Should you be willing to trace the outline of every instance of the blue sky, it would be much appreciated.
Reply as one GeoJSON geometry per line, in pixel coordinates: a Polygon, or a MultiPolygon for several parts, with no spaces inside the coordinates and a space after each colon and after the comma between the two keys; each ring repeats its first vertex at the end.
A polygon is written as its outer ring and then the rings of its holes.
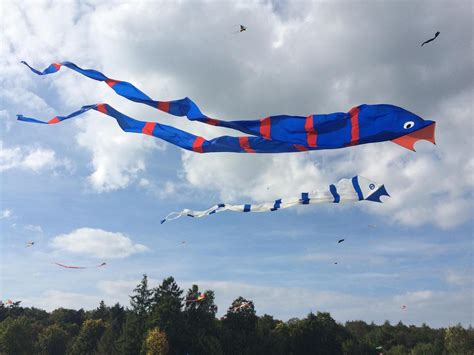
{"type": "Polygon", "coordinates": [[[128,295],[145,272],[155,285],[171,274],[183,288],[196,284],[216,291],[220,315],[238,295],[254,300],[258,314],[268,313],[282,319],[305,316],[309,311],[329,311],[336,320],[392,321],[439,326],[473,323],[473,216],[472,73],[472,3],[464,2],[429,4],[422,2],[342,2],[248,3],[183,2],[179,4],[155,2],[35,2],[20,4],[4,0],[0,54],[0,130],[0,191],[0,296],[50,310],[60,306],[93,308],[99,301],[128,303],[128,295]],[[190,96],[208,115],[224,119],[255,118],[284,113],[300,115],[346,111],[357,104],[386,103],[396,104],[437,123],[436,146],[424,142],[416,143],[416,154],[390,142],[330,151],[278,155],[196,154],[183,151],[151,137],[123,133],[113,121],[94,112],[56,126],[38,126],[15,121],[16,113],[46,119],[73,111],[86,104],[105,102],[138,119],[159,121],[209,137],[230,133],[216,127],[205,127],[120,99],[107,87],[64,69],[48,78],[35,76],[19,63],[22,59],[39,68],[64,60],[103,71],[107,76],[132,82],[154,99],[168,100],[190,96]],[[382,205],[366,202],[349,205],[316,205],[265,214],[224,213],[199,220],[185,218],[159,225],[166,214],[186,208],[205,209],[215,203],[268,201],[324,186],[357,174],[385,184],[391,196],[382,205]],[[52,262],[76,265],[94,265],[107,261],[107,268],[75,271],[58,268],[52,262]],[[423,49],[418,45],[438,31],[442,34],[423,49]],[[234,36],[234,25],[243,23],[249,31],[234,36]],[[24,248],[28,240],[36,241],[34,247],[24,248]]]}

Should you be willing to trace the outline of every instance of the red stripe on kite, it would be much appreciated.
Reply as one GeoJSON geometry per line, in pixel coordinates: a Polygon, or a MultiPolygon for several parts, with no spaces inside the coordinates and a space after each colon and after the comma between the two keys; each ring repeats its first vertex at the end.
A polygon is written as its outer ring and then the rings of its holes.
{"type": "Polygon", "coordinates": [[[108,79],[105,81],[107,85],[109,85],[112,89],[113,87],[113,86],[120,82],[119,80],[109,79],[108,79]]]}
{"type": "Polygon", "coordinates": [[[58,63],[54,63],[52,64],[58,72],[59,69],[60,71],[61,66],[62,65],[58,63]]]}
{"type": "Polygon", "coordinates": [[[60,119],[57,117],[56,117],[52,118],[52,119],[48,121],[48,124],[54,124],[60,122],[60,119]]]}
{"type": "Polygon", "coordinates": [[[308,148],[302,145],[296,144],[294,144],[294,148],[298,150],[299,151],[308,151],[308,148]]]}
{"type": "Polygon", "coordinates": [[[351,120],[351,139],[349,144],[350,146],[357,145],[359,142],[359,120],[358,116],[359,112],[360,111],[358,107],[353,107],[349,112],[351,120]]]}
{"type": "Polygon", "coordinates": [[[221,121],[211,118],[207,118],[206,121],[206,123],[214,126],[219,126],[220,122],[221,121]]]}
{"type": "Polygon", "coordinates": [[[170,106],[170,102],[160,101],[158,101],[157,109],[158,108],[160,110],[165,112],[169,112],[170,106]]]}
{"type": "Polygon", "coordinates": [[[203,137],[198,136],[193,143],[192,148],[195,152],[202,153],[203,153],[203,149],[202,147],[205,140],[203,137]]]}
{"type": "Polygon", "coordinates": [[[98,109],[96,110],[102,113],[107,114],[107,109],[106,104],[98,104],[96,108],[98,109]]]}
{"type": "Polygon", "coordinates": [[[260,120],[260,135],[265,139],[271,139],[271,118],[269,117],[267,117],[260,120]]]}
{"type": "Polygon", "coordinates": [[[305,130],[307,133],[307,142],[308,146],[313,147],[317,147],[317,133],[314,127],[314,122],[313,115],[311,115],[306,118],[305,126],[305,130]]]}
{"type": "Polygon", "coordinates": [[[255,150],[251,148],[249,144],[249,140],[248,137],[239,137],[239,144],[242,149],[247,153],[255,153],[255,150]]]}
{"type": "Polygon", "coordinates": [[[153,131],[156,125],[156,122],[146,122],[142,130],[142,133],[145,134],[149,135],[153,135],[153,131]]]}

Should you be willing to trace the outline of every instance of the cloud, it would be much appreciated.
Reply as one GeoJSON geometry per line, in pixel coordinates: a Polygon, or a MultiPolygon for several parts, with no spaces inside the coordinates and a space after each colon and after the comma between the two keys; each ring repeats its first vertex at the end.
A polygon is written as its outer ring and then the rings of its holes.
{"type": "Polygon", "coordinates": [[[57,236],[52,239],[51,246],[57,251],[85,255],[97,258],[124,258],[136,253],[144,252],[150,249],[141,244],[134,244],[131,239],[121,233],[109,232],[101,229],[83,228],[79,228],[70,233],[57,236]]]}
{"type": "Polygon", "coordinates": [[[31,232],[39,233],[43,233],[43,230],[41,226],[37,225],[34,225],[28,224],[24,226],[24,229],[31,232]]]}
{"type": "Polygon", "coordinates": [[[99,192],[105,192],[124,188],[128,186],[133,182],[139,180],[138,178],[146,169],[146,157],[151,150],[163,150],[164,145],[150,137],[125,134],[117,127],[115,122],[107,121],[90,120],[85,124],[84,131],[77,135],[77,142],[80,147],[84,148],[92,153],[92,161],[93,173],[88,177],[88,181],[95,190],[99,192]]]}
{"type": "Polygon", "coordinates": [[[48,290],[42,293],[41,297],[24,297],[21,305],[38,307],[45,310],[50,311],[59,308],[79,309],[82,308],[88,310],[93,309],[98,307],[99,303],[102,299],[100,295],[90,295],[82,293],[67,292],[51,289],[53,290],[48,290]]]}
{"type": "Polygon", "coordinates": [[[32,147],[25,147],[17,146],[9,148],[4,146],[3,141],[0,140],[0,172],[13,169],[29,170],[35,172],[39,172],[45,170],[52,170],[58,168],[62,168],[71,171],[72,167],[72,163],[67,159],[57,159],[55,151],[39,147],[34,148],[32,147]]]}
{"type": "Polygon", "coordinates": [[[452,270],[447,270],[449,271],[446,271],[444,276],[445,280],[448,284],[459,286],[469,286],[469,284],[472,288],[474,284],[474,277],[472,273],[472,270],[465,270],[464,272],[452,270]]]}
{"type": "Polygon", "coordinates": [[[4,219],[8,219],[12,217],[13,215],[12,211],[8,209],[6,209],[1,211],[0,212],[0,220],[4,219]]]}

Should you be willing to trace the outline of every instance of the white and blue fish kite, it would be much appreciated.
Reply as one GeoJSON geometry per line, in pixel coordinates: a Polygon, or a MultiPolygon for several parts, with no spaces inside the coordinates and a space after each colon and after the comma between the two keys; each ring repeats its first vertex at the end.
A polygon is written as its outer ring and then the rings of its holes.
{"type": "Polygon", "coordinates": [[[327,188],[315,190],[311,192],[304,192],[297,196],[293,197],[278,199],[272,202],[268,202],[259,204],[245,204],[239,205],[223,204],[217,204],[206,210],[202,211],[197,211],[185,209],[180,212],[172,212],[161,221],[161,223],[178,218],[182,216],[194,217],[198,218],[225,211],[244,212],[268,212],[291,207],[298,205],[305,205],[321,203],[341,203],[361,201],[364,200],[377,202],[381,202],[380,196],[390,196],[387,192],[383,184],[378,184],[358,175],[350,179],[342,179],[335,184],[331,184],[327,188]]]}

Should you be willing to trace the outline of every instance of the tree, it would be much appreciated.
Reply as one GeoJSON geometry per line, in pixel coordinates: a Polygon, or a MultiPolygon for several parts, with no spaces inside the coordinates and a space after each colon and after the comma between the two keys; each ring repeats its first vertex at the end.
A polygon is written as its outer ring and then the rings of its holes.
{"type": "Polygon", "coordinates": [[[102,300],[101,300],[98,308],[97,308],[91,312],[90,318],[93,319],[101,319],[105,321],[108,321],[109,315],[109,311],[110,311],[109,307],[106,306],[104,301],[102,300]]]}
{"type": "Polygon", "coordinates": [[[116,355],[120,354],[119,340],[122,334],[122,328],[125,321],[126,315],[124,308],[119,305],[117,302],[112,308],[108,308],[107,322],[108,320],[109,325],[102,336],[98,344],[97,349],[98,354],[116,355]]]}
{"type": "Polygon", "coordinates": [[[437,353],[435,345],[427,343],[418,343],[412,349],[410,353],[410,355],[433,355],[437,353]]]}
{"type": "Polygon", "coordinates": [[[142,344],[143,335],[144,331],[144,326],[139,319],[138,315],[130,311],[128,311],[121,335],[118,342],[118,346],[120,353],[125,354],[139,354],[142,344]]]}
{"type": "Polygon", "coordinates": [[[150,327],[158,327],[166,333],[170,347],[170,352],[181,354],[187,352],[183,331],[185,327],[184,322],[184,316],[182,312],[182,296],[183,290],[180,289],[173,277],[169,277],[164,279],[161,285],[153,289],[152,309],[150,319],[150,327]]]}
{"type": "Polygon", "coordinates": [[[253,302],[241,297],[239,297],[233,301],[226,314],[224,319],[222,320],[223,332],[222,346],[225,354],[248,354],[255,353],[257,342],[256,327],[258,318],[256,315],[255,308],[253,302]],[[244,304],[248,305],[244,307],[238,307],[244,304]]]}
{"type": "Polygon", "coordinates": [[[464,355],[468,355],[472,349],[470,346],[470,342],[469,335],[468,331],[463,328],[459,323],[457,326],[447,328],[445,332],[445,347],[449,354],[464,355]]]}
{"type": "Polygon", "coordinates": [[[401,344],[400,344],[390,348],[386,353],[388,355],[409,355],[409,353],[405,346],[401,344]]]}
{"type": "Polygon", "coordinates": [[[130,298],[130,303],[132,307],[131,311],[127,313],[126,319],[123,328],[122,334],[119,340],[119,347],[122,352],[128,354],[138,354],[141,348],[149,320],[152,299],[151,298],[153,292],[148,287],[148,281],[147,276],[145,273],[141,281],[132,292],[134,292],[130,298]]]}
{"type": "Polygon", "coordinates": [[[147,355],[167,355],[169,351],[169,346],[166,334],[157,327],[155,327],[147,332],[147,335],[144,342],[143,347],[143,351],[147,355]]]}
{"type": "Polygon", "coordinates": [[[60,308],[55,310],[51,313],[50,320],[55,323],[59,325],[63,329],[67,331],[72,337],[76,337],[79,332],[85,317],[85,313],[83,309],[77,310],[60,308]]]}
{"type": "Polygon", "coordinates": [[[66,353],[67,345],[70,337],[69,334],[58,325],[54,324],[46,328],[39,334],[38,341],[38,347],[41,354],[48,355],[60,355],[66,353]]]}
{"type": "Polygon", "coordinates": [[[97,348],[98,343],[100,339],[105,331],[108,325],[107,323],[100,319],[98,320],[86,320],[83,324],[78,336],[76,337],[72,346],[70,354],[73,355],[79,355],[90,354],[94,353],[97,348]]]}
{"type": "Polygon", "coordinates": [[[217,307],[214,302],[214,292],[209,290],[204,292],[204,299],[195,302],[201,294],[197,285],[193,285],[188,291],[186,297],[186,301],[184,314],[185,324],[185,333],[186,351],[193,354],[217,354],[222,352],[217,337],[217,326],[215,316],[217,312],[217,307]]]}
{"type": "Polygon", "coordinates": [[[0,323],[0,354],[13,355],[29,355],[34,353],[35,347],[34,347],[36,336],[36,330],[30,320],[23,316],[16,319],[8,318],[0,323]]]}
{"type": "Polygon", "coordinates": [[[145,273],[141,281],[133,291],[135,293],[130,297],[130,301],[132,308],[133,312],[140,316],[140,317],[144,317],[148,315],[150,310],[152,290],[149,290],[148,285],[148,281],[147,276],[145,273]]]}
{"type": "Polygon", "coordinates": [[[312,354],[315,348],[318,350],[318,354],[342,354],[342,343],[348,336],[343,327],[337,324],[328,313],[318,312],[315,316],[312,312],[303,320],[290,323],[289,332],[291,339],[291,349],[294,353],[303,354],[312,354]]]}
{"type": "Polygon", "coordinates": [[[258,318],[257,323],[258,351],[259,353],[268,354],[287,354],[286,345],[286,338],[277,329],[283,322],[275,319],[271,316],[266,314],[258,318]]]}

